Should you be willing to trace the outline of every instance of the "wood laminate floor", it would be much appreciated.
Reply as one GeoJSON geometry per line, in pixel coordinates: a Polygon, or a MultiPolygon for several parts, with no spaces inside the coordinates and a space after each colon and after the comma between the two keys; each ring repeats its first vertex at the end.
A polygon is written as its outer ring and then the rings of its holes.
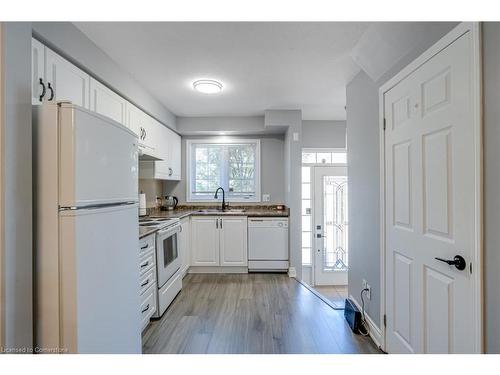
{"type": "Polygon", "coordinates": [[[264,354],[287,353],[380,353],[370,338],[353,334],[344,319],[342,311],[335,311],[300,283],[284,274],[190,274],[183,279],[183,288],[161,319],[152,322],[143,334],[143,353],[259,353],[264,354]]]}
{"type": "Polygon", "coordinates": [[[335,307],[342,307],[345,305],[345,301],[348,297],[348,287],[340,285],[341,286],[314,286],[313,288],[324,297],[328,299],[335,307]]]}

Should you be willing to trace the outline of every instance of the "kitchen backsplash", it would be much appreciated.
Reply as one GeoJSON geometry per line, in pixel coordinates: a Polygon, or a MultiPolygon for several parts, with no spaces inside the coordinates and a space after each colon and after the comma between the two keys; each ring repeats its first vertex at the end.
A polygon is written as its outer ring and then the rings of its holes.
{"type": "Polygon", "coordinates": [[[156,197],[161,197],[163,194],[163,183],[161,180],[147,179],[139,179],[139,192],[142,192],[146,194],[146,207],[150,208],[156,206],[156,197]]]}

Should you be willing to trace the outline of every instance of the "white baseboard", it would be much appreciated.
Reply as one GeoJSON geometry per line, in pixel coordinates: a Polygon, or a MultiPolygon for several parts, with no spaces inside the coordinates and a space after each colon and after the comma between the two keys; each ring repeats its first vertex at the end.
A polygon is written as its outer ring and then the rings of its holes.
{"type": "MultiPolygon", "coordinates": [[[[369,332],[370,336],[374,342],[377,346],[383,349],[382,341],[382,334],[381,330],[378,325],[374,323],[373,319],[367,314],[365,312],[365,317],[367,322],[369,326],[369,332]]],[[[349,297],[354,303],[360,311],[362,311],[360,303],[351,295],[349,295],[349,297]]]]}
{"type": "Polygon", "coordinates": [[[242,267],[222,266],[191,266],[187,272],[191,274],[208,273],[233,274],[235,273],[244,274],[248,273],[248,267],[242,267]]]}

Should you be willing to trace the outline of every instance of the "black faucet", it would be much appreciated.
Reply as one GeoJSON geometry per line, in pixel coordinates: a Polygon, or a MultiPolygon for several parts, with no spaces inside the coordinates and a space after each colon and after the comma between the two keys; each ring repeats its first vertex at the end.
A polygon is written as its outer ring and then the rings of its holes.
{"type": "Polygon", "coordinates": [[[216,190],[215,194],[214,199],[218,199],[218,194],[219,190],[222,190],[223,197],[222,202],[222,211],[224,211],[226,207],[225,198],[225,192],[223,188],[221,187],[220,187],[216,190]]]}

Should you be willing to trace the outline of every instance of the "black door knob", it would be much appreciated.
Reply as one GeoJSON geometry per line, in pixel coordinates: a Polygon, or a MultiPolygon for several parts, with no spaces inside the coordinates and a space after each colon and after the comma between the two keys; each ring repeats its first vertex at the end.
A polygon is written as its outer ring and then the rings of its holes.
{"type": "Polygon", "coordinates": [[[456,255],[453,260],[445,259],[437,257],[435,259],[442,262],[446,263],[449,265],[453,265],[459,270],[464,270],[466,267],[466,263],[465,259],[461,256],[460,255],[456,255]]]}

